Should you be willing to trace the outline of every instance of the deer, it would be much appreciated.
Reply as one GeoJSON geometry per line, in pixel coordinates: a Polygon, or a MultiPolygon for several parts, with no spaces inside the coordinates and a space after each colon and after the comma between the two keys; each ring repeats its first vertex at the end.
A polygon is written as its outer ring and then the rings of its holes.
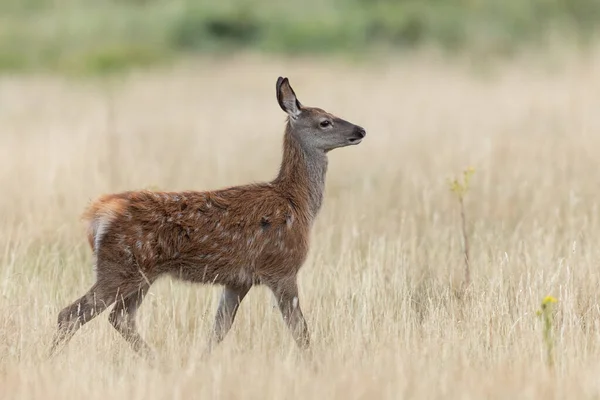
{"type": "Polygon", "coordinates": [[[78,329],[115,303],[107,319],[137,354],[154,360],[154,351],[144,340],[136,328],[136,313],[153,282],[163,275],[192,283],[223,286],[207,347],[206,354],[223,340],[233,324],[239,306],[251,288],[260,285],[268,287],[274,296],[281,315],[299,348],[306,349],[310,347],[310,333],[299,302],[298,273],[308,255],[311,230],[323,202],[329,151],[334,149],[359,144],[366,135],[365,129],[318,108],[302,106],[287,78],[279,77],[276,83],[276,98],[280,107],[287,115],[283,140],[283,156],[277,176],[269,182],[234,186],[212,191],[189,191],[175,192],[140,190],[102,195],[90,204],[81,217],[87,226],[87,238],[92,251],[95,282],[84,295],[60,311],[57,330],[53,338],[50,350],[51,357],[67,344],[78,329]]]}

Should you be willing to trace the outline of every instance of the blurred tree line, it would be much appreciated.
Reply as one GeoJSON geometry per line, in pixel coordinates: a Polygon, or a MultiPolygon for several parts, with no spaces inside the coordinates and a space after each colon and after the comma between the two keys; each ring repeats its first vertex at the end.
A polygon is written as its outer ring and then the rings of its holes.
{"type": "Polygon", "coordinates": [[[230,52],[240,49],[296,54],[303,53],[333,54],[346,53],[361,54],[373,51],[400,51],[424,45],[436,46],[449,52],[475,51],[484,54],[509,54],[523,47],[543,45],[551,35],[580,42],[591,42],[595,37],[600,19],[600,0],[305,0],[296,2],[269,0],[35,0],[0,0],[0,69],[9,70],[50,69],[95,72],[102,72],[165,61],[186,53],[211,52],[230,52]]]}

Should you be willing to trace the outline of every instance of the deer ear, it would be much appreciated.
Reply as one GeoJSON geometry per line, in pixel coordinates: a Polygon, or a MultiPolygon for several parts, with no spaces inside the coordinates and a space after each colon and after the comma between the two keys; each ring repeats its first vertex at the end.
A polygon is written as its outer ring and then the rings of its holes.
{"type": "Polygon", "coordinates": [[[290,86],[288,78],[279,77],[277,81],[276,88],[277,99],[280,106],[289,116],[293,118],[297,118],[301,111],[302,107],[301,103],[298,100],[291,86],[290,86]]]}

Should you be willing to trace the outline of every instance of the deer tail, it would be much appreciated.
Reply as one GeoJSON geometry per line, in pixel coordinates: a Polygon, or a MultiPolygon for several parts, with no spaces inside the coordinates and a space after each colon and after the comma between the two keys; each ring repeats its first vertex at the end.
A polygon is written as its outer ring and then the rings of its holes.
{"type": "Polygon", "coordinates": [[[118,195],[105,195],[94,201],[89,205],[82,215],[82,220],[87,224],[87,234],[88,242],[93,251],[96,252],[101,244],[102,239],[108,230],[111,224],[120,216],[124,214],[128,201],[124,198],[118,195]]]}

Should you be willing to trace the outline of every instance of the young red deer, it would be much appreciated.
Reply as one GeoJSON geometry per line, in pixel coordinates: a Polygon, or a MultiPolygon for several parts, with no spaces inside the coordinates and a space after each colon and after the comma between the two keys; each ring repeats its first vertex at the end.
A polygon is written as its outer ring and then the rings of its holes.
{"type": "Polygon", "coordinates": [[[366,133],[364,129],[320,109],[302,106],[286,78],[279,77],[275,86],[278,104],[288,115],[283,144],[283,158],[278,176],[270,183],[254,184],[203,192],[190,191],[177,193],[142,191],[134,191],[106,195],[93,202],[83,216],[88,224],[88,239],[95,258],[96,282],[87,293],[59,313],[58,328],[50,351],[53,355],[60,344],[66,344],[78,329],[116,301],[108,320],[137,352],[152,356],[152,351],[136,330],[135,319],[136,311],[152,283],[160,276],[167,274],[191,282],[219,284],[224,286],[216,314],[208,349],[219,343],[230,329],[240,303],[253,285],[262,284],[270,288],[277,300],[282,315],[299,347],[306,348],[309,344],[309,331],[301,310],[298,297],[297,274],[308,253],[310,229],[322,203],[327,165],[327,153],[335,148],[359,144],[366,133]]]}

